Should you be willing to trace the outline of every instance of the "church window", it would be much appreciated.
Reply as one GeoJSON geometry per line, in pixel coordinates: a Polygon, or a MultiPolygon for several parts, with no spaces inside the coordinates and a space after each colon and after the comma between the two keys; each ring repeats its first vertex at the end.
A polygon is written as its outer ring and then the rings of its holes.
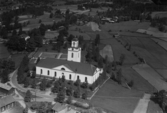
{"type": "Polygon", "coordinates": [[[73,48],[75,46],[75,42],[73,42],[73,48]]]}
{"type": "Polygon", "coordinates": [[[65,70],[65,68],[61,68],[61,70],[65,70]]]}
{"type": "Polygon", "coordinates": [[[49,76],[50,72],[48,69],[48,74],[49,76]]]}
{"type": "Polygon", "coordinates": [[[85,82],[87,82],[87,77],[85,77],[85,82]]]}
{"type": "Polygon", "coordinates": [[[70,73],[69,78],[71,81],[71,75],[70,73]]]}
{"type": "Polygon", "coordinates": [[[71,55],[72,59],[73,57],[73,52],[71,55]]]}
{"type": "Polygon", "coordinates": [[[77,76],[77,80],[79,80],[79,76],[77,76]]]}
{"type": "Polygon", "coordinates": [[[44,73],[43,72],[42,68],[40,74],[44,73]]]}
{"type": "Polygon", "coordinates": [[[54,76],[56,77],[57,76],[57,72],[56,71],[54,76]]]}

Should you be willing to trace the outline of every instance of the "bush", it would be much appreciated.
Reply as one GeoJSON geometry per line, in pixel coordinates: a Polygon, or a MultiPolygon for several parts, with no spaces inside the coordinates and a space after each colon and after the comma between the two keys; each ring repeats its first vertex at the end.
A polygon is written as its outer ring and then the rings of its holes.
{"type": "Polygon", "coordinates": [[[133,87],[134,83],[132,79],[128,84],[129,87],[133,87]]]}

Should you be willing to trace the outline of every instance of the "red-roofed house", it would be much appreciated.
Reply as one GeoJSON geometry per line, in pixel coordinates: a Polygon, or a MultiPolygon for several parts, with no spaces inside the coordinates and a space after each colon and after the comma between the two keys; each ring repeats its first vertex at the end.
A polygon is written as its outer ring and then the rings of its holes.
{"type": "Polygon", "coordinates": [[[70,48],[68,48],[68,55],[67,60],[63,60],[59,59],[51,58],[42,59],[37,63],[36,68],[36,74],[48,77],[62,78],[60,77],[64,76],[66,80],[70,80],[75,81],[78,79],[80,79],[81,82],[85,82],[86,81],[90,84],[94,83],[103,71],[103,70],[92,65],[87,63],[82,63],[81,60],[81,49],[78,45],[78,40],[74,39],[72,42],[72,47],[70,48]]]}

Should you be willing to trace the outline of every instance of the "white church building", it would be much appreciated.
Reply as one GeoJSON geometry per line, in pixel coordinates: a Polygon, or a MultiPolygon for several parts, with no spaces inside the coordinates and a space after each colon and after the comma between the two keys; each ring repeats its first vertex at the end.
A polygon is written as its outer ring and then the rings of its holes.
{"type": "Polygon", "coordinates": [[[75,82],[78,79],[80,79],[81,82],[85,82],[86,81],[90,84],[94,83],[103,71],[103,70],[92,65],[87,63],[82,63],[81,60],[81,49],[79,46],[79,44],[78,39],[74,38],[76,39],[72,40],[72,44],[70,48],[68,48],[68,53],[67,60],[64,60],[52,58],[41,59],[37,64],[36,67],[36,74],[39,75],[49,77],[62,78],[60,77],[64,76],[66,80],[71,80],[75,82]]]}

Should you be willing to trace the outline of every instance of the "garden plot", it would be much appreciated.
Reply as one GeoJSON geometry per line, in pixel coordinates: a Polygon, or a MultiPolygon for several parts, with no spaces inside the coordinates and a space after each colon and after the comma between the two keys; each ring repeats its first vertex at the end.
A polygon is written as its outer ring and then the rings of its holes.
{"type": "Polygon", "coordinates": [[[145,79],[159,91],[162,90],[166,90],[167,92],[167,84],[159,74],[153,69],[148,65],[146,64],[141,64],[133,66],[133,69],[137,72],[145,79]]]}

